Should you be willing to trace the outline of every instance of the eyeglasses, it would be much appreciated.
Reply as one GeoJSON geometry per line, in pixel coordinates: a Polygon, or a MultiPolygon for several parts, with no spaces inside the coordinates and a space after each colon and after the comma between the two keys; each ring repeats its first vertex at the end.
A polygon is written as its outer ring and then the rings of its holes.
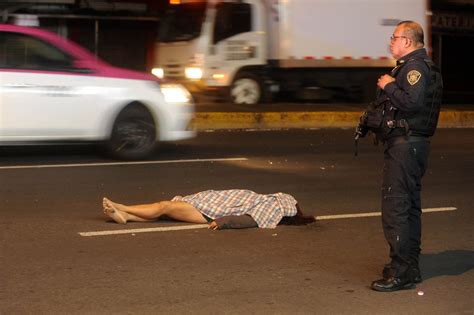
{"type": "Polygon", "coordinates": [[[390,36],[390,39],[392,42],[399,38],[408,38],[405,36],[397,36],[394,35],[390,36]]]}

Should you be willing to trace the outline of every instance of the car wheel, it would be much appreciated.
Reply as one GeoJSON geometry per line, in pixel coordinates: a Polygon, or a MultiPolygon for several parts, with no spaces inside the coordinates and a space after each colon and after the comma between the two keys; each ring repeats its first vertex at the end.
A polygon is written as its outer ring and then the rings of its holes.
{"type": "Polygon", "coordinates": [[[263,98],[263,92],[262,85],[258,77],[250,73],[242,73],[237,75],[231,86],[230,90],[230,94],[231,100],[234,104],[251,105],[255,105],[261,102],[263,98]]]}
{"type": "Polygon", "coordinates": [[[132,160],[144,158],[152,152],[156,145],[156,128],[154,120],[149,111],[143,105],[133,105],[126,108],[119,114],[114,123],[111,136],[106,146],[109,154],[114,158],[119,159],[132,160]]]}

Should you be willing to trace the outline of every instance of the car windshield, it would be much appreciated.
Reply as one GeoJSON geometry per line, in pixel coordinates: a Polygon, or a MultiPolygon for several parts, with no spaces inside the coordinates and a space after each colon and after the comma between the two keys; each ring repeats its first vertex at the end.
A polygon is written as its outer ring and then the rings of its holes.
{"type": "Polygon", "coordinates": [[[172,6],[162,21],[160,28],[159,36],[158,40],[161,42],[187,41],[195,38],[199,36],[204,19],[206,4],[205,2],[200,3],[191,3],[172,6]]]}

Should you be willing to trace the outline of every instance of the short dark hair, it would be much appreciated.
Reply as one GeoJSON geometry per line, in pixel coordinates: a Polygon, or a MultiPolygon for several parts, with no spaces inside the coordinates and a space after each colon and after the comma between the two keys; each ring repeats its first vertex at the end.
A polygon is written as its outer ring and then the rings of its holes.
{"type": "Polygon", "coordinates": [[[424,45],[424,34],[423,29],[420,24],[410,20],[406,20],[398,23],[397,26],[403,26],[404,31],[404,35],[415,42],[415,44],[420,44],[424,45]]]}

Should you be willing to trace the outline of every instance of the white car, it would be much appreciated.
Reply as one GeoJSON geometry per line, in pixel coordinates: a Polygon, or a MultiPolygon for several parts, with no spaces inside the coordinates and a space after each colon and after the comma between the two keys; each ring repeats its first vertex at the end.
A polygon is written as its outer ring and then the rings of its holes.
{"type": "Polygon", "coordinates": [[[98,59],[89,52],[68,40],[46,31],[34,28],[0,24],[0,145],[8,145],[85,141],[101,141],[114,157],[122,159],[138,159],[146,157],[154,148],[157,141],[172,141],[195,137],[195,131],[187,130],[194,113],[194,106],[188,91],[178,85],[160,85],[157,78],[149,74],[113,67],[98,59]]]}

